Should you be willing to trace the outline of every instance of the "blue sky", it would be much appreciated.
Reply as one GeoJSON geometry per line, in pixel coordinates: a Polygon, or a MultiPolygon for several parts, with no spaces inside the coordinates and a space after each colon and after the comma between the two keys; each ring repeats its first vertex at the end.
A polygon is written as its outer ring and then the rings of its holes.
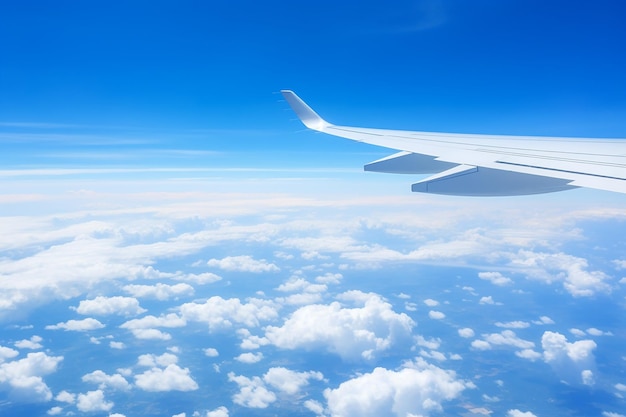
{"type": "Polygon", "coordinates": [[[302,417],[433,417],[441,415],[525,417],[568,416],[626,417],[624,308],[626,297],[626,257],[624,195],[593,190],[580,190],[538,196],[484,199],[411,194],[409,185],[420,177],[363,173],[362,165],[393,152],[304,130],[278,92],[292,88],[330,122],[368,127],[482,133],[626,138],[626,5],[618,1],[416,1],[272,2],[268,1],[14,2],[0,5],[0,249],[0,415],[221,417],[286,415],[302,417]]]}
{"type": "MultiPolygon", "coordinates": [[[[203,151],[238,151],[250,149],[272,159],[272,151],[295,151],[289,159],[309,163],[308,152],[354,152],[363,149],[340,141],[298,142],[300,126],[276,93],[285,87],[296,91],[332,122],[382,127],[484,133],[614,137],[626,137],[623,120],[626,109],[626,56],[623,52],[625,6],[621,2],[461,1],[428,0],[388,3],[373,1],[316,2],[305,5],[281,1],[149,2],[21,2],[3,5],[0,29],[3,64],[0,69],[0,111],[5,147],[19,151],[25,146],[41,150],[92,151],[102,154],[158,148],[203,151]]],[[[29,165],[33,156],[15,152],[19,156],[5,161],[5,165],[29,165]]],[[[253,155],[241,155],[244,165],[256,165],[253,155]]],[[[73,159],[74,165],[94,165],[94,160],[73,159]]],[[[132,161],[109,159],[112,164],[132,165],[132,161]]],[[[40,163],[66,163],[57,157],[40,163]]]]}

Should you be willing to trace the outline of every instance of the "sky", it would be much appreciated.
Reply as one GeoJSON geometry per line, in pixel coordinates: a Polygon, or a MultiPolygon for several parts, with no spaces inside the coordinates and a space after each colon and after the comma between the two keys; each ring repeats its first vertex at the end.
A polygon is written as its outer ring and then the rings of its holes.
{"type": "Polygon", "coordinates": [[[626,413],[625,333],[626,259],[624,195],[594,190],[577,190],[547,195],[482,199],[412,194],[409,186],[422,177],[363,173],[362,165],[395,152],[305,130],[278,92],[292,88],[329,122],[366,127],[469,133],[626,138],[626,5],[618,1],[425,0],[314,2],[209,1],[49,2],[5,2],[0,10],[0,177],[0,415],[174,416],[179,417],[274,416],[503,416],[507,417],[576,416],[624,417],[626,413]]]}

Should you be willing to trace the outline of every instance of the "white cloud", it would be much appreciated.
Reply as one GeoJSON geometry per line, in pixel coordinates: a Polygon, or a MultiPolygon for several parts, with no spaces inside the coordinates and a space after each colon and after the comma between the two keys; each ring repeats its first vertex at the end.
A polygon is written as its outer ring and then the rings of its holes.
{"type": "Polygon", "coordinates": [[[523,350],[515,352],[516,356],[533,361],[537,360],[541,358],[542,358],[542,354],[531,349],[523,349],[523,350]]]}
{"type": "Polygon", "coordinates": [[[209,272],[199,274],[182,274],[174,276],[173,279],[176,280],[190,282],[201,285],[212,283],[219,281],[223,278],[216,274],[209,272]]]}
{"type": "Polygon", "coordinates": [[[315,277],[315,281],[321,284],[339,284],[343,278],[343,275],[339,273],[326,273],[326,274],[319,276],[315,277]]]}
{"type": "Polygon", "coordinates": [[[161,331],[157,329],[132,329],[131,331],[134,337],[141,340],[160,340],[165,341],[173,339],[170,334],[166,332],[161,331]]]}
{"type": "Polygon", "coordinates": [[[521,269],[531,278],[540,280],[549,283],[556,281],[562,281],[565,289],[574,297],[587,297],[595,295],[597,293],[609,293],[612,287],[606,282],[611,278],[602,271],[588,271],[588,262],[586,259],[562,253],[539,253],[526,250],[521,250],[511,258],[511,266],[521,269]]]}
{"type": "Polygon", "coordinates": [[[490,344],[487,342],[483,340],[475,340],[471,343],[471,347],[478,350],[489,350],[492,348],[490,344]]]}
{"type": "Polygon", "coordinates": [[[595,380],[593,372],[590,370],[583,370],[581,373],[581,380],[584,385],[591,386],[595,384],[595,380]]]}
{"type": "Polygon", "coordinates": [[[417,336],[416,337],[416,342],[418,346],[427,347],[425,348],[432,349],[437,349],[440,347],[441,343],[441,339],[439,338],[435,338],[427,339],[420,335],[419,335],[417,336]]]}
{"type": "Polygon", "coordinates": [[[184,283],[180,283],[172,285],[160,283],[153,285],[146,285],[130,284],[123,287],[124,291],[136,297],[143,298],[154,298],[161,301],[169,299],[173,297],[185,296],[194,294],[194,289],[191,285],[184,283]]]}
{"type": "Polygon", "coordinates": [[[426,299],[422,302],[425,302],[423,303],[429,307],[433,307],[436,306],[440,304],[439,302],[433,299],[426,299]]]}
{"type": "Polygon", "coordinates": [[[97,370],[83,376],[82,379],[83,382],[98,384],[98,389],[101,390],[108,389],[108,388],[112,389],[125,391],[130,389],[131,386],[123,376],[119,374],[108,375],[101,370],[97,370]]]}
{"type": "Polygon", "coordinates": [[[74,403],[76,399],[76,395],[63,390],[54,398],[57,401],[72,404],[74,403]]]}
{"type": "Polygon", "coordinates": [[[530,325],[530,323],[522,321],[513,321],[509,322],[497,322],[494,324],[498,327],[513,329],[519,329],[528,328],[530,325]]]}
{"type": "Polygon", "coordinates": [[[9,388],[14,396],[28,402],[33,401],[48,401],[52,398],[52,394],[49,388],[43,380],[43,376],[56,372],[58,364],[64,359],[60,356],[56,357],[50,356],[42,352],[29,353],[25,358],[9,362],[0,363],[0,388],[4,386],[9,388]]]}
{"type": "Polygon", "coordinates": [[[108,411],[113,407],[114,403],[105,401],[104,394],[102,390],[98,390],[94,391],[90,391],[85,394],[78,394],[76,405],[79,410],[83,412],[87,412],[108,411]]]}
{"type": "Polygon", "coordinates": [[[491,282],[492,284],[500,286],[504,286],[512,284],[514,282],[509,278],[504,276],[499,272],[480,272],[478,275],[480,279],[487,280],[491,282]]]}
{"type": "Polygon", "coordinates": [[[577,384],[589,382],[589,373],[582,374],[585,371],[590,371],[592,376],[595,368],[595,360],[593,355],[593,351],[596,347],[596,343],[591,340],[582,340],[572,343],[568,342],[565,336],[559,333],[547,331],[542,336],[543,357],[545,362],[551,365],[559,377],[569,383],[577,384]]]}
{"type": "Polygon", "coordinates": [[[570,331],[570,333],[577,337],[585,337],[586,335],[585,331],[576,328],[572,328],[568,331],[570,331]]]}
{"type": "Polygon", "coordinates": [[[178,362],[178,358],[176,355],[169,353],[165,353],[161,355],[148,354],[140,355],[138,358],[138,365],[148,367],[154,367],[158,366],[165,367],[171,364],[175,364],[178,362]]]}
{"type": "Polygon", "coordinates": [[[480,298],[479,303],[480,304],[494,305],[497,303],[493,300],[492,296],[484,296],[480,298]]]}
{"type": "Polygon", "coordinates": [[[197,383],[191,378],[189,369],[180,367],[175,364],[169,364],[163,369],[155,367],[135,376],[135,382],[136,386],[145,391],[156,392],[179,391],[191,391],[199,389],[197,383]]]}
{"type": "Polygon", "coordinates": [[[429,364],[418,358],[414,363],[408,363],[398,371],[377,367],[370,373],[361,375],[340,384],[338,388],[325,390],[324,395],[327,399],[329,412],[333,416],[357,416],[364,417],[395,416],[399,417],[414,416],[425,416],[443,411],[442,402],[458,397],[463,390],[474,385],[457,379],[454,372],[445,370],[429,364]]]}
{"type": "Polygon", "coordinates": [[[125,348],[127,346],[122,342],[110,341],[109,345],[111,349],[116,349],[120,350],[125,348]]]}
{"type": "Polygon", "coordinates": [[[229,412],[227,408],[223,406],[221,406],[211,411],[207,412],[205,417],[229,417],[229,412]]]}
{"type": "Polygon", "coordinates": [[[310,305],[299,308],[280,327],[270,326],[266,327],[266,338],[273,344],[280,348],[289,349],[303,348],[309,350],[326,350],[349,360],[354,360],[358,358],[371,359],[379,352],[389,349],[398,338],[408,338],[415,323],[406,314],[393,312],[391,305],[376,294],[353,291],[340,295],[343,300],[357,305],[353,308],[345,307],[337,301],[327,305],[310,305]]]}
{"type": "Polygon", "coordinates": [[[459,337],[460,336],[464,338],[470,338],[474,337],[475,333],[473,329],[469,328],[462,328],[458,330],[459,337]]]}
{"type": "Polygon", "coordinates": [[[229,381],[234,382],[239,386],[239,392],[233,396],[233,402],[239,405],[250,408],[266,408],[276,400],[276,396],[272,391],[268,390],[263,381],[258,377],[248,378],[244,376],[238,376],[231,372],[228,376],[229,381]]]}
{"type": "Polygon", "coordinates": [[[59,415],[63,410],[63,408],[58,406],[57,406],[50,408],[47,412],[48,415],[59,415]]]}
{"type": "Polygon", "coordinates": [[[308,410],[317,415],[320,416],[324,414],[324,407],[320,402],[313,400],[306,400],[303,404],[308,410]]]}
{"type": "Polygon", "coordinates": [[[98,296],[94,299],[81,301],[75,310],[80,314],[85,315],[109,315],[113,314],[127,316],[134,316],[145,312],[146,310],[140,307],[138,300],[134,298],[121,296],[109,297],[98,296]]]}
{"type": "Polygon", "coordinates": [[[508,410],[507,415],[506,417],[537,417],[536,415],[531,412],[523,412],[517,409],[510,409],[512,410],[508,410]]]}
{"type": "Polygon", "coordinates": [[[550,317],[546,316],[542,316],[538,319],[540,320],[533,321],[533,324],[540,325],[544,325],[553,324],[555,323],[550,317]]]}
{"type": "Polygon", "coordinates": [[[211,267],[216,267],[228,271],[235,271],[256,273],[271,272],[276,272],[280,270],[276,265],[269,263],[264,259],[258,260],[253,259],[251,256],[243,255],[245,256],[229,256],[222,259],[212,259],[207,262],[207,265],[211,267]]]}
{"type": "Polygon", "coordinates": [[[319,372],[310,371],[308,372],[296,372],[283,367],[274,367],[269,369],[267,373],[263,377],[263,381],[274,388],[289,395],[298,395],[303,388],[308,385],[310,379],[321,380],[323,379],[323,375],[319,372]]]}
{"type": "Polygon", "coordinates": [[[605,417],[626,417],[626,415],[613,412],[608,412],[604,411],[603,413],[602,411],[602,416],[605,417]]]}
{"type": "Polygon", "coordinates": [[[180,311],[183,318],[190,321],[196,321],[208,324],[210,330],[228,328],[236,324],[241,324],[247,327],[255,327],[259,326],[261,322],[272,320],[278,317],[277,307],[272,302],[256,299],[249,299],[247,303],[242,303],[238,298],[224,299],[218,296],[215,296],[210,298],[203,303],[186,303],[180,306],[180,311]]]}
{"type": "Polygon", "coordinates": [[[491,345],[504,346],[508,346],[515,347],[521,349],[529,349],[534,347],[536,345],[530,341],[524,340],[516,336],[514,332],[510,330],[505,330],[500,333],[484,334],[483,339],[491,345]]]}
{"type": "MultiPolygon", "coordinates": [[[[39,336],[35,335],[29,339],[25,339],[14,343],[14,346],[21,349],[29,349],[33,350],[40,349],[44,346],[40,343],[43,339],[39,336]]],[[[0,352],[0,357],[1,359],[2,355],[0,352]]]]}
{"type": "Polygon", "coordinates": [[[185,319],[174,313],[163,315],[158,317],[151,315],[146,316],[139,319],[135,319],[127,321],[120,326],[120,328],[127,329],[148,329],[157,327],[176,328],[183,327],[187,324],[185,319]]]}
{"type": "Polygon", "coordinates": [[[97,320],[92,318],[87,318],[82,320],[70,320],[66,322],[61,322],[54,325],[47,325],[45,328],[48,330],[55,330],[62,329],[66,331],[87,331],[99,329],[103,328],[106,326],[97,320]]]}
{"type": "Polygon", "coordinates": [[[596,328],[589,328],[586,330],[587,334],[594,336],[611,336],[614,334],[613,333],[609,331],[607,332],[600,330],[596,328]]]}
{"type": "Polygon", "coordinates": [[[259,352],[260,353],[255,353],[248,352],[240,354],[234,359],[240,362],[249,364],[256,363],[262,360],[263,358],[263,354],[259,352]]]}
{"type": "Polygon", "coordinates": [[[429,318],[439,320],[444,319],[446,316],[443,312],[431,310],[428,314],[429,318]]]}
{"type": "Polygon", "coordinates": [[[215,357],[219,356],[219,353],[217,349],[213,348],[207,348],[203,350],[206,356],[211,357],[215,357]]]}

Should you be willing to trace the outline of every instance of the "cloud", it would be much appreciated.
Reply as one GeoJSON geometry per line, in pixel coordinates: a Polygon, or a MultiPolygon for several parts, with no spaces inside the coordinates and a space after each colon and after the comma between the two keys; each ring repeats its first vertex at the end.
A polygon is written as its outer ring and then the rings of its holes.
{"type": "Polygon", "coordinates": [[[221,406],[211,411],[207,412],[205,417],[229,417],[229,412],[227,408],[223,406],[221,406]]]}
{"type": "Polygon", "coordinates": [[[61,407],[56,406],[51,408],[47,411],[48,416],[49,415],[59,415],[63,410],[63,408],[61,407]]]}
{"type": "Polygon", "coordinates": [[[548,283],[555,281],[562,281],[564,289],[575,297],[589,297],[599,293],[609,293],[612,287],[606,282],[611,278],[602,271],[588,271],[588,262],[586,259],[562,253],[541,253],[524,250],[520,250],[518,253],[511,257],[510,265],[522,270],[531,278],[541,280],[548,283]]]}
{"type": "Polygon", "coordinates": [[[206,323],[210,330],[228,328],[236,324],[244,325],[247,327],[257,327],[263,322],[277,318],[278,314],[277,308],[272,302],[256,299],[248,299],[248,303],[242,303],[238,298],[224,299],[218,296],[215,296],[210,298],[203,303],[185,303],[179,307],[180,313],[184,319],[191,321],[206,323]]]}
{"type": "Polygon", "coordinates": [[[109,345],[111,349],[116,349],[120,350],[125,348],[127,346],[122,342],[110,341],[109,345]]]}
{"type": "Polygon", "coordinates": [[[512,321],[510,322],[497,322],[496,321],[495,326],[503,328],[515,329],[519,329],[528,328],[530,325],[530,323],[522,321],[512,321]]]}
{"type": "Polygon", "coordinates": [[[542,358],[542,354],[531,349],[523,349],[523,350],[515,352],[515,355],[521,358],[526,359],[533,361],[537,360],[541,358],[542,358]]]}
{"type": "Polygon", "coordinates": [[[338,355],[347,360],[364,359],[372,359],[377,353],[387,350],[399,339],[408,338],[415,323],[406,314],[393,312],[391,305],[376,294],[352,291],[341,294],[339,298],[357,306],[349,308],[336,301],[326,305],[315,304],[302,307],[293,312],[281,327],[267,326],[265,336],[271,343],[280,348],[286,349],[325,350],[338,355]]]}
{"type": "Polygon", "coordinates": [[[423,303],[429,307],[433,307],[436,306],[440,304],[438,301],[431,299],[426,299],[422,302],[425,302],[423,303]]]}
{"type": "Polygon", "coordinates": [[[546,316],[542,316],[538,319],[540,320],[533,321],[533,324],[540,325],[542,325],[555,324],[555,323],[550,317],[546,316]]]}
{"type": "Polygon", "coordinates": [[[9,362],[0,363],[0,389],[9,389],[15,397],[28,402],[45,401],[52,399],[52,394],[49,388],[43,380],[43,376],[56,372],[59,363],[63,360],[62,356],[53,357],[41,352],[30,353],[24,358],[9,362]]]}
{"type": "Polygon", "coordinates": [[[414,362],[405,364],[402,369],[395,371],[379,367],[375,368],[371,373],[361,375],[340,384],[338,388],[325,390],[324,395],[327,401],[331,416],[341,417],[346,416],[377,417],[385,415],[402,417],[409,416],[426,416],[443,411],[442,402],[458,397],[462,391],[473,386],[473,384],[457,379],[453,371],[447,371],[427,363],[420,358],[414,362]]]}
{"type": "Polygon", "coordinates": [[[566,336],[556,332],[545,331],[542,337],[543,358],[546,363],[550,364],[560,378],[571,384],[588,384],[592,379],[595,366],[595,359],[593,355],[593,351],[597,346],[595,342],[591,340],[582,340],[571,343],[567,341],[566,336]]]}
{"type": "Polygon", "coordinates": [[[77,399],[76,405],[79,411],[86,412],[109,411],[113,407],[114,403],[105,401],[104,394],[102,390],[98,390],[94,391],[90,391],[85,394],[78,394],[77,399]]]}
{"type": "Polygon", "coordinates": [[[523,412],[517,409],[510,409],[512,410],[508,410],[506,417],[537,417],[536,415],[531,412],[523,412]]]}
{"type": "Polygon", "coordinates": [[[172,313],[158,317],[151,315],[146,316],[139,319],[132,319],[119,326],[121,328],[130,330],[135,338],[145,340],[171,340],[171,335],[155,328],[156,327],[177,328],[186,326],[187,321],[183,318],[174,313],[172,313]]]}
{"type": "Polygon", "coordinates": [[[203,350],[206,356],[211,357],[215,357],[219,356],[219,353],[217,349],[213,348],[207,348],[203,350]]]}
{"type": "Polygon", "coordinates": [[[98,384],[98,390],[110,389],[126,391],[132,388],[125,378],[120,374],[107,375],[107,374],[100,370],[97,370],[83,376],[82,379],[83,382],[98,384]]]}
{"type": "Polygon", "coordinates": [[[165,353],[161,355],[148,354],[140,355],[138,358],[138,366],[155,367],[160,366],[165,367],[171,364],[175,364],[178,362],[178,358],[176,355],[169,353],[165,353]]]}
{"type": "Polygon", "coordinates": [[[99,329],[103,328],[106,326],[97,320],[92,318],[87,318],[82,320],[70,320],[66,322],[61,322],[54,325],[48,325],[44,328],[50,330],[55,330],[62,329],[66,331],[87,331],[99,329]]]}
{"type": "MultiPolygon", "coordinates": [[[[34,335],[28,340],[22,340],[14,343],[14,346],[21,349],[29,349],[33,350],[40,349],[43,347],[40,342],[43,340],[40,336],[34,335]]],[[[2,354],[0,354],[0,357],[2,357],[2,354]]]]}
{"type": "Polygon", "coordinates": [[[169,364],[163,369],[155,367],[135,376],[135,382],[136,386],[145,391],[154,392],[183,391],[192,391],[198,389],[198,384],[191,378],[189,369],[180,367],[175,364],[169,364]]]}
{"type": "Polygon", "coordinates": [[[61,391],[54,399],[57,401],[72,404],[74,403],[76,399],[76,395],[68,392],[64,390],[65,391],[61,391]]]}
{"type": "Polygon", "coordinates": [[[248,378],[244,376],[238,376],[231,372],[228,376],[229,381],[234,382],[239,386],[239,392],[232,396],[233,402],[239,405],[250,408],[266,408],[276,400],[276,395],[272,391],[268,390],[261,378],[258,377],[248,378]]]}
{"type": "Polygon", "coordinates": [[[480,298],[479,303],[479,304],[496,305],[501,303],[497,303],[493,300],[492,296],[484,296],[480,298]]]}
{"type": "Polygon", "coordinates": [[[193,295],[194,291],[194,288],[188,284],[184,283],[180,283],[172,285],[160,283],[153,285],[144,285],[130,284],[123,287],[124,291],[136,297],[143,298],[154,298],[160,300],[167,300],[174,297],[189,295],[193,295]]]}
{"type": "Polygon", "coordinates": [[[94,299],[81,301],[75,310],[80,314],[85,315],[109,315],[113,314],[127,316],[134,316],[142,313],[146,311],[145,309],[141,308],[137,299],[129,297],[115,296],[117,297],[107,297],[99,296],[94,299]]]}
{"type": "Polygon", "coordinates": [[[281,392],[293,396],[298,395],[303,388],[308,385],[310,379],[321,381],[323,378],[323,373],[311,371],[307,372],[296,372],[283,367],[274,367],[269,369],[267,373],[263,377],[264,382],[281,392]]]}
{"type": "Polygon", "coordinates": [[[464,338],[473,338],[475,333],[473,329],[469,328],[462,328],[458,330],[459,337],[460,336],[464,338]]]}
{"type": "Polygon", "coordinates": [[[509,278],[504,276],[499,272],[479,272],[478,275],[480,279],[487,280],[493,284],[499,286],[504,286],[512,284],[514,282],[509,278]]]}
{"type": "Polygon", "coordinates": [[[253,259],[251,256],[243,255],[245,256],[228,256],[222,259],[212,259],[207,262],[207,265],[211,267],[216,267],[228,271],[233,271],[257,273],[270,272],[276,272],[280,270],[276,265],[269,263],[264,259],[258,260],[253,259]]]}
{"type": "Polygon", "coordinates": [[[443,312],[431,310],[428,314],[429,318],[439,320],[444,319],[446,316],[443,312]]]}
{"type": "Polygon", "coordinates": [[[263,354],[259,352],[260,353],[254,353],[246,352],[248,353],[243,353],[236,357],[235,356],[235,360],[240,361],[238,362],[250,364],[260,362],[263,358],[263,354]]]}

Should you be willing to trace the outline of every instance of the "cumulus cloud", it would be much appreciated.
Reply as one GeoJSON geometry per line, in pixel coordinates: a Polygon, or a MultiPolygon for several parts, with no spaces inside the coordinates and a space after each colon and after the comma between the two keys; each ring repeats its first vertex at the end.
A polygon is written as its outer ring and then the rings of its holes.
{"type": "Polygon", "coordinates": [[[244,376],[238,376],[231,372],[228,376],[229,381],[234,382],[238,385],[240,391],[233,396],[233,402],[239,405],[250,408],[266,408],[277,399],[275,393],[267,389],[262,379],[258,377],[248,378],[244,376]]]}
{"type": "Polygon", "coordinates": [[[484,296],[480,298],[479,303],[480,304],[494,305],[497,304],[493,299],[492,296],[484,296]]]}
{"type": "Polygon", "coordinates": [[[492,284],[500,286],[504,286],[512,284],[514,282],[509,278],[504,276],[499,272],[480,272],[478,275],[480,279],[486,280],[491,282],[492,284]]]}
{"type": "Polygon", "coordinates": [[[223,406],[221,406],[217,408],[206,413],[206,417],[229,417],[229,412],[227,408],[223,406]]]}
{"type": "Polygon", "coordinates": [[[178,362],[178,358],[176,355],[169,353],[165,353],[161,355],[148,354],[140,355],[137,363],[139,366],[152,367],[156,367],[158,366],[165,367],[171,364],[175,364],[178,362]]]}
{"type": "Polygon", "coordinates": [[[81,412],[86,412],[109,411],[113,407],[114,403],[106,401],[102,390],[97,390],[95,391],[90,391],[85,394],[78,394],[77,399],[76,406],[81,412]]]}
{"type": "Polygon", "coordinates": [[[54,325],[47,325],[45,328],[48,330],[55,330],[62,329],[66,331],[88,331],[93,330],[100,329],[106,326],[96,319],[91,318],[87,318],[82,320],[70,320],[66,322],[61,322],[54,325]]]}
{"type": "Polygon", "coordinates": [[[246,352],[248,353],[243,353],[234,358],[238,361],[240,362],[249,364],[256,363],[262,360],[263,358],[263,354],[259,352],[260,353],[254,353],[246,352]]]}
{"type": "Polygon", "coordinates": [[[540,320],[533,321],[533,324],[540,325],[544,325],[553,324],[555,323],[550,317],[546,316],[542,316],[538,319],[540,320]]]}
{"type": "Polygon", "coordinates": [[[345,359],[352,360],[356,358],[371,359],[378,353],[390,348],[397,339],[408,338],[415,323],[406,314],[393,312],[391,305],[376,294],[352,291],[341,295],[340,299],[357,306],[350,308],[336,302],[326,305],[315,304],[302,307],[293,312],[281,327],[270,326],[266,327],[266,338],[273,344],[280,348],[289,349],[325,350],[337,354],[345,359]]]}
{"type": "Polygon", "coordinates": [[[256,260],[250,256],[244,255],[242,256],[229,256],[222,259],[212,259],[207,262],[207,265],[211,267],[216,267],[228,271],[235,271],[256,273],[271,272],[276,272],[280,270],[275,264],[269,263],[264,259],[256,260]]]}
{"type": "Polygon", "coordinates": [[[75,309],[79,314],[86,315],[111,315],[111,314],[127,316],[134,316],[145,312],[146,310],[140,307],[138,300],[134,298],[121,296],[109,297],[98,296],[94,299],[81,301],[75,309]]]}
{"type": "Polygon", "coordinates": [[[97,370],[83,376],[82,379],[83,382],[98,384],[98,389],[100,390],[109,389],[120,390],[124,391],[129,390],[131,386],[124,377],[120,374],[107,375],[107,374],[100,370],[97,370]]]}
{"type": "Polygon", "coordinates": [[[523,412],[517,409],[510,409],[512,410],[508,410],[506,417],[537,417],[534,413],[530,412],[523,412]]]}
{"type": "Polygon", "coordinates": [[[470,383],[457,379],[454,373],[429,364],[420,358],[414,362],[405,364],[403,368],[397,371],[377,367],[370,373],[361,375],[340,384],[338,388],[325,390],[324,395],[327,401],[330,414],[338,417],[348,416],[377,417],[385,415],[402,417],[411,416],[426,416],[443,411],[442,402],[458,397],[462,391],[474,386],[470,383]]]}
{"type": "Polygon", "coordinates": [[[43,376],[56,372],[58,364],[64,359],[60,356],[56,357],[50,356],[42,352],[29,353],[25,358],[9,362],[0,363],[0,389],[9,389],[15,397],[25,401],[48,401],[52,398],[52,394],[49,388],[43,379],[43,376]]]}
{"type": "Polygon", "coordinates": [[[180,367],[175,364],[169,364],[163,369],[155,367],[135,376],[135,382],[136,386],[145,391],[154,392],[181,391],[191,391],[199,389],[197,383],[191,378],[189,369],[180,367]]]}
{"type": "Polygon", "coordinates": [[[171,299],[169,298],[189,295],[193,295],[194,289],[191,285],[184,283],[180,283],[172,285],[160,283],[153,285],[146,285],[130,284],[123,287],[124,291],[136,297],[143,298],[154,298],[161,301],[171,299]]]}
{"type": "Polygon", "coordinates": [[[66,403],[71,404],[73,404],[76,399],[76,395],[67,391],[63,390],[54,398],[57,401],[66,403]]]}
{"type": "Polygon", "coordinates": [[[513,321],[509,322],[497,322],[494,324],[498,327],[513,329],[521,329],[526,328],[530,326],[530,323],[522,321],[513,321]]]}
{"type": "Polygon", "coordinates": [[[432,310],[428,313],[429,318],[439,320],[444,319],[446,316],[443,312],[432,310]]]}
{"type": "Polygon", "coordinates": [[[297,395],[304,387],[308,385],[310,379],[319,380],[323,380],[323,373],[311,371],[307,372],[298,372],[282,367],[274,367],[269,369],[267,373],[263,377],[264,382],[281,392],[290,395],[297,395]]]}
{"type": "Polygon", "coordinates": [[[460,336],[464,338],[470,338],[474,337],[475,333],[473,329],[469,328],[462,328],[458,330],[459,337],[460,336]]]}
{"type": "Polygon", "coordinates": [[[589,271],[588,261],[586,259],[562,253],[541,253],[525,250],[521,250],[511,258],[511,265],[524,270],[527,275],[531,278],[541,280],[547,283],[555,281],[561,281],[565,290],[575,297],[587,297],[592,296],[598,293],[607,293],[611,291],[611,286],[607,281],[611,278],[602,271],[589,271]]]}
{"type": "Polygon", "coordinates": [[[439,302],[433,299],[426,299],[422,302],[425,302],[423,303],[429,307],[433,307],[436,306],[440,304],[439,302]]]}
{"type": "Polygon", "coordinates": [[[587,384],[592,381],[595,364],[595,359],[593,355],[593,351],[597,346],[595,342],[591,340],[582,340],[570,343],[565,336],[556,332],[545,331],[542,337],[543,356],[545,362],[551,365],[559,377],[569,383],[574,384],[587,384]]]}
{"type": "Polygon", "coordinates": [[[211,331],[212,330],[231,327],[235,324],[245,325],[247,327],[257,327],[262,322],[274,319],[278,317],[278,311],[273,302],[257,299],[249,299],[247,303],[242,303],[238,298],[224,299],[218,295],[210,298],[203,303],[186,303],[180,306],[180,313],[186,320],[206,323],[211,331]]]}
{"type": "MultiPolygon", "coordinates": [[[[39,336],[35,335],[29,339],[25,339],[14,343],[14,346],[21,349],[29,349],[33,350],[40,349],[44,346],[40,343],[43,339],[39,336]]],[[[2,355],[0,352],[0,357],[1,359],[2,355]]]]}
{"type": "Polygon", "coordinates": [[[171,313],[157,317],[150,315],[137,319],[130,320],[120,325],[120,328],[127,329],[131,331],[135,338],[146,340],[171,340],[171,335],[170,334],[157,329],[155,327],[177,328],[186,326],[187,323],[185,319],[174,313],[171,313]]]}
{"type": "Polygon", "coordinates": [[[207,348],[203,350],[206,356],[211,357],[215,357],[219,356],[219,353],[217,349],[213,348],[207,348]]]}

